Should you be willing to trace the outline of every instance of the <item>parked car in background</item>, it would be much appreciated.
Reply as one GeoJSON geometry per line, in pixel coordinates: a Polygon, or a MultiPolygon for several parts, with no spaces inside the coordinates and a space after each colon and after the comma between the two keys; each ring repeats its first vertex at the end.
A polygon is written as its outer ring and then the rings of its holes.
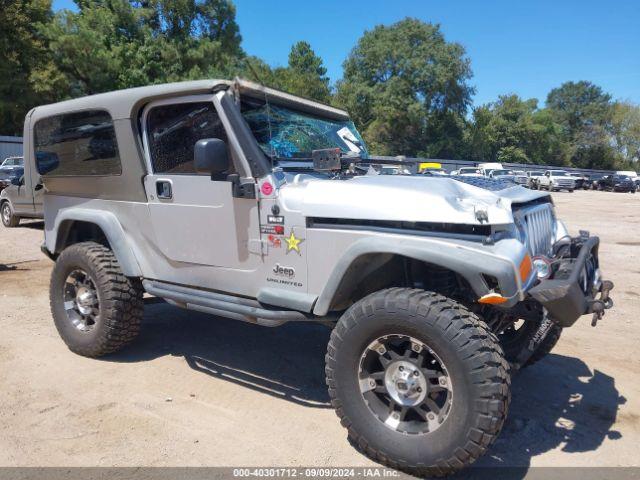
{"type": "Polygon", "coordinates": [[[24,163],[23,157],[19,157],[15,156],[17,157],[9,157],[4,160],[0,165],[0,169],[16,168],[23,167],[24,163]]]}
{"type": "Polygon", "coordinates": [[[380,165],[377,169],[374,165],[374,170],[380,175],[410,175],[411,173],[406,167],[398,165],[380,165]]]}
{"type": "Polygon", "coordinates": [[[434,168],[429,168],[424,170],[420,173],[423,175],[434,176],[448,176],[448,174],[446,170],[441,168],[438,169],[434,168]]]}
{"type": "Polygon", "coordinates": [[[569,176],[574,179],[576,189],[583,189],[585,188],[585,184],[588,184],[588,180],[587,176],[582,174],[576,173],[570,173],[569,176]]]}
{"type": "Polygon", "coordinates": [[[443,168],[441,163],[439,162],[422,162],[418,164],[418,168],[417,172],[419,173],[423,173],[426,171],[424,170],[444,171],[446,175],[446,172],[443,168]]]}
{"type": "Polygon", "coordinates": [[[598,183],[605,175],[606,174],[598,173],[592,173],[592,174],[587,175],[588,179],[585,186],[586,189],[598,190],[598,183]]]}
{"type": "Polygon", "coordinates": [[[616,171],[615,174],[620,175],[625,175],[629,177],[635,183],[636,187],[636,191],[640,190],[640,177],[637,172],[633,171],[616,171]]]}
{"type": "Polygon", "coordinates": [[[24,174],[24,167],[0,167],[0,192],[6,188],[11,185],[13,181],[19,180],[24,174]]]}
{"type": "Polygon", "coordinates": [[[465,176],[476,177],[483,177],[482,170],[478,167],[462,167],[461,169],[455,170],[451,172],[451,175],[465,176]]]}
{"type": "Polygon", "coordinates": [[[575,188],[575,179],[569,175],[565,170],[547,170],[542,177],[539,178],[538,184],[540,189],[546,189],[550,191],[555,191],[566,190],[570,192],[573,192],[575,188]]]}
{"type": "Polygon", "coordinates": [[[514,179],[515,183],[522,186],[527,187],[529,178],[524,170],[516,170],[514,172],[513,170],[514,179]]]}
{"type": "Polygon", "coordinates": [[[544,176],[544,172],[542,171],[529,171],[527,172],[528,180],[528,187],[535,190],[539,189],[539,179],[544,176]]]}
{"type": "Polygon", "coordinates": [[[511,181],[515,183],[515,176],[513,170],[503,169],[494,169],[489,172],[489,178],[502,180],[511,181]]]}
{"type": "Polygon", "coordinates": [[[613,174],[603,176],[598,182],[598,190],[635,193],[637,189],[635,182],[629,176],[613,174]]]}
{"type": "Polygon", "coordinates": [[[43,218],[43,195],[44,189],[38,172],[32,172],[28,168],[26,174],[24,167],[17,167],[12,170],[20,173],[12,176],[9,182],[3,181],[6,185],[0,193],[0,217],[2,222],[5,227],[9,228],[18,226],[22,218],[43,218]]]}
{"type": "Polygon", "coordinates": [[[487,163],[482,163],[478,164],[478,169],[479,167],[481,171],[484,176],[489,177],[490,172],[494,170],[499,170],[504,169],[503,165],[501,163],[497,162],[489,162],[487,163]]]}

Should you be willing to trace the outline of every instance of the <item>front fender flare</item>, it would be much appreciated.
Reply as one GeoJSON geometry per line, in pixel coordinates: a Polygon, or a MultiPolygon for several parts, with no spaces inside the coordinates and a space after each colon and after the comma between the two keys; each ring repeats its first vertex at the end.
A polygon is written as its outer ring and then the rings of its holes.
{"type": "Polygon", "coordinates": [[[77,208],[61,209],[56,216],[53,228],[45,228],[45,247],[52,253],[58,253],[61,248],[59,241],[65,227],[65,222],[76,221],[86,222],[95,224],[101,228],[108,241],[111,248],[119,263],[124,275],[131,277],[141,277],[142,275],[140,267],[135,255],[128,242],[125,232],[117,218],[113,213],[102,210],[85,209],[77,208]]]}
{"type": "Polygon", "coordinates": [[[482,244],[476,245],[471,242],[425,237],[413,240],[399,239],[364,238],[357,241],[346,250],[337,263],[316,302],[313,313],[320,316],[327,314],[342,279],[349,267],[358,257],[375,253],[399,255],[452,270],[462,276],[471,286],[478,298],[490,292],[482,274],[490,275],[498,279],[502,295],[511,299],[505,306],[510,306],[522,299],[522,284],[518,274],[517,265],[524,255],[524,247],[517,245],[492,246],[485,248],[482,244]],[[511,251],[514,256],[507,254],[507,251],[511,251]]]}

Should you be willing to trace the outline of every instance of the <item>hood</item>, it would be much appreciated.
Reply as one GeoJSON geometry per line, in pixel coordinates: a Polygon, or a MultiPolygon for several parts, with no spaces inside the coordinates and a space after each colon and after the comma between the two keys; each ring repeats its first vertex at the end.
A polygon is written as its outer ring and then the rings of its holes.
{"type": "Polygon", "coordinates": [[[488,223],[496,225],[513,223],[511,205],[548,197],[548,193],[529,190],[511,183],[471,177],[462,178],[411,176],[361,176],[343,180],[330,180],[302,174],[294,177],[291,182],[281,184],[279,195],[286,210],[296,211],[307,217],[447,223],[480,225],[475,211],[486,211],[488,223]]]}

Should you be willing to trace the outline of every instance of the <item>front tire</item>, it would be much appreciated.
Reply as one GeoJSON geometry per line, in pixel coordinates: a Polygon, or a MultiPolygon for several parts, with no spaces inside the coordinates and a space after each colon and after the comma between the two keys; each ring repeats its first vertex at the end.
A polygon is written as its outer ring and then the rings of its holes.
{"type": "Polygon", "coordinates": [[[483,322],[461,305],[441,295],[414,289],[394,288],[373,293],[350,307],[338,322],[331,335],[326,356],[326,379],[332,403],[351,440],[365,454],[377,462],[418,476],[451,474],[471,464],[486,452],[501,430],[510,403],[510,381],[509,368],[497,339],[483,322]]]}
{"type": "Polygon", "coordinates": [[[5,200],[2,204],[0,208],[0,217],[1,215],[3,225],[7,228],[13,228],[18,226],[20,222],[20,217],[16,216],[13,211],[9,202],[5,200]]]}
{"type": "Polygon", "coordinates": [[[78,354],[89,357],[97,357],[120,350],[133,341],[139,333],[143,310],[143,290],[139,279],[129,278],[123,275],[115,255],[109,248],[94,242],[85,242],[73,245],[64,250],[57,259],[52,274],[50,288],[50,304],[53,317],[57,330],[69,349],[78,354]]]}

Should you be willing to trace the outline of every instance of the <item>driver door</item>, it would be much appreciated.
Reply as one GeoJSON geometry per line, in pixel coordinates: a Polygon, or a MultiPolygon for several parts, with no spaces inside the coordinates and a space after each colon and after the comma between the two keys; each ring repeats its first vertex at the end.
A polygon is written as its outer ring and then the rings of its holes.
{"type": "MultiPolygon", "coordinates": [[[[250,271],[257,267],[261,256],[251,252],[249,246],[252,239],[259,239],[258,203],[256,199],[234,198],[232,194],[232,184],[224,178],[212,180],[210,176],[196,173],[194,167],[194,146],[198,140],[206,138],[219,138],[228,143],[226,132],[210,95],[205,95],[159,101],[149,105],[143,114],[145,151],[150,174],[145,177],[144,183],[147,196],[150,219],[158,249],[170,261],[175,273],[180,276],[188,265],[217,269],[250,271]]],[[[229,173],[234,173],[231,165],[229,173]]]]}

